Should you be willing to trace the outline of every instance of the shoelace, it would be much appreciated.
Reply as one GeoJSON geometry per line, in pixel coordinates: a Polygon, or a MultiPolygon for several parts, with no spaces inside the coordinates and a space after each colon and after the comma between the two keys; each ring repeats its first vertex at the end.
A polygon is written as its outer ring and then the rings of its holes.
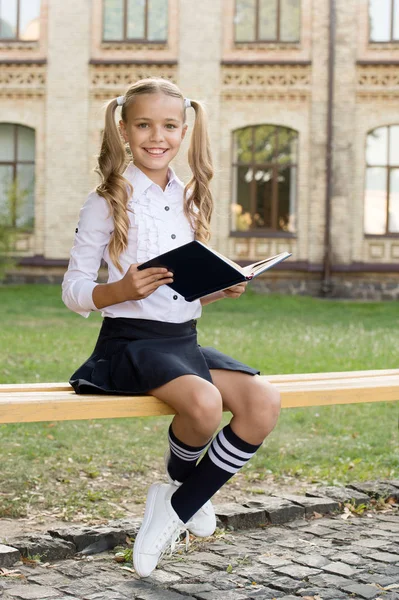
{"type": "MultiPolygon", "coordinates": [[[[169,555],[173,555],[172,554],[176,548],[176,546],[180,540],[181,533],[185,533],[185,549],[187,553],[189,545],[189,532],[187,528],[181,526],[177,526],[174,531],[171,537],[170,542],[165,544],[165,546],[162,550],[159,559],[160,561],[169,548],[169,555]]],[[[170,530],[168,527],[168,531],[170,530]]]]}

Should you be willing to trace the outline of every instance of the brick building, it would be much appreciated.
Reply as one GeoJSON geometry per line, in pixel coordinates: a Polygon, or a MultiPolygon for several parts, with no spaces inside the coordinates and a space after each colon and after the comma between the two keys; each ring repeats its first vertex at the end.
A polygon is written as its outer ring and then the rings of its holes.
{"type": "MultiPolygon", "coordinates": [[[[93,171],[100,143],[105,101],[123,93],[130,83],[145,76],[161,76],[175,81],[186,96],[204,101],[208,109],[215,173],[213,188],[215,203],[212,246],[239,262],[252,261],[288,249],[294,256],[258,283],[260,288],[292,292],[374,298],[399,298],[399,0],[201,0],[40,0],[0,0],[0,203],[1,217],[18,226],[19,277],[59,277],[66,265],[80,208],[88,192],[96,185],[97,177],[93,171]]],[[[180,177],[187,181],[186,140],[174,165],[180,177]]]]}

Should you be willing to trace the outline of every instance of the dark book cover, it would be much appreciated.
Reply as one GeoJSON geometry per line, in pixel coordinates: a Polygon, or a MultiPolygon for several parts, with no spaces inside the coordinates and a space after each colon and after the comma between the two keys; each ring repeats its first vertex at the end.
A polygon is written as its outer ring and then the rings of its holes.
{"type": "MultiPolygon", "coordinates": [[[[241,272],[241,268],[230,263],[228,259],[217,253],[199,241],[192,241],[152,259],[138,266],[138,271],[151,267],[167,267],[174,275],[174,281],[169,286],[190,302],[214,292],[222,290],[244,281],[248,281],[290,255],[286,253],[279,255],[280,259],[274,261],[270,266],[266,266],[258,273],[247,276],[241,272]]],[[[253,266],[260,264],[255,262],[253,266]]]]}

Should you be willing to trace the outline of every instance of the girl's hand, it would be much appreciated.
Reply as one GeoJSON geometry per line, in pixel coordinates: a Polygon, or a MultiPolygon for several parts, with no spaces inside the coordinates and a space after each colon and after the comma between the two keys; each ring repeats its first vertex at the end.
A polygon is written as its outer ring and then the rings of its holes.
{"type": "Polygon", "coordinates": [[[142,270],[137,270],[139,263],[130,266],[120,283],[123,296],[125,300],[138,300],[146,298],[162,285],[168,284],[173,282],[173,274],[165,268],[158,267],[154,267],[142,270]]]}
{"type": "Polygon", "coordinates": [[[224,294],[224,297],[233,298],[237,298],[239,297],[245,292],[247,284],[246,282],[243,282],[236,285],[226,289],[221,292],[224,294]]]}

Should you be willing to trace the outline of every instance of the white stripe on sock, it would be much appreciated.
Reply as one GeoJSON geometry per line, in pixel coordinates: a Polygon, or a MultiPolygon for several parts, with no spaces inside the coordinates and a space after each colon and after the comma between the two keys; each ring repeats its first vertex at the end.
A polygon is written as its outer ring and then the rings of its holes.
{"type": "Polygon", "coordinates": [[[208,449],[208,455],[210,459],[215,465],[223,470],[234,474],[235,473],[240,470],[240,466],[236,468],[230,465],[228,465],[219,460],[219,459],[215,454],[213,451],[212,446],[208,449]]]}
{"type": "Polygon", "coordinates": [[[239,468],[241,468],[247,461],[247,459],[239,459],[236,457],[230,455],[225,452],[220,445],[218,441],[218,437],[217,436],[214,440],[212,445],[213,449],[221,459],[223,459],[232,464],[235,465],[239,468]]]}
{"type": "Polygon", "coordinates": [[[229,442],[226,438],[224,434],[223,430],[221,430],[218,435],[219,441],[225,448],[236,456],[248,460],[255,454],[255,452],[251,453],[244,452],[238,449],[229,442]]]}
{"type": "Polygon", "coordinates": [[[170,450],[180,458],[187,461],[195,460],[199,458],[203,452],[203,449],[194,452],[188,451],[187,450],[182,448],[172,441],[170,437],[169,438],[170,450]]]}

